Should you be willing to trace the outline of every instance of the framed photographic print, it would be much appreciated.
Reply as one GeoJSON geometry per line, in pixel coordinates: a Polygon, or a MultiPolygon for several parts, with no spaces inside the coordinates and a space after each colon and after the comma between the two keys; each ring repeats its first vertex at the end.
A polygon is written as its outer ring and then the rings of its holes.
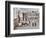
{"type": "Polygon", "coordinates": [[[44,22],[45,24],[44,20],[45,22],[44,16],[45,18],[45,6],[44,8],[45,4],[44,3],[40,3],[30,2],[23,2],[9,1],[5,1],[5,36],[8,37],[21,36],[35,35],[44,35],[45,34],[44,27],[45,29],[44,25],[45,26],[44,22]]]}

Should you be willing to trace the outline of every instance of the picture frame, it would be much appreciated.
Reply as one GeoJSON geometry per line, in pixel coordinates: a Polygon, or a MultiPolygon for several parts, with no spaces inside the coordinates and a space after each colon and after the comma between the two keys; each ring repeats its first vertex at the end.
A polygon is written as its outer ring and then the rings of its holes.
{"type": "Polygon", "coordinates": [[[15,37],[15,36],[32,36],[32,35],[44,35],[45,34],[45,4],[44,3],[35,3],[35,2],[17,2],[17,1],[5,1],[5,37],[15,37]],[[32,21],[32,19],[34,19],[35,18],[35,20],[37,19],[38,22],[34,24],[35,21],[32,21]],[[28,17],[30,17],[31,20],[31,23],[30,23],[30,20],[27,21],[28,17]],[[21,15],[21,17],[24,17],[22,18],[22,21],[21,21],[21,19],[18,14],[20,14],[21,15]],[[31,27],[29,26],[29,23],[33,25],[33,27],[31,27]],[[13,24],[17,25],[17,23],[19,24],[19,26],[14,26],[13,24]],[[18,15],[18,20],[20,18],[20,20],[18,21],[16,15],[18,15]],[[13,20],[12,18],[16,19],[16,20],[12,21],[13,20]],[[27,24],[28,27],[26,27],[25,23],[27,24]],[[35,16],[38,16],[38,18],[35,18],[35,16]],[[24,14],[29,16],[24,16],[24,14]],[[26,19],[26,22],[25,22],[25,19],[26,19]],[[13,29],[13,26],[14,26],[14,29],[13,29]],[[16,30],[16,28],[19,30],[16,30]],[[19,13],[20,11],[21,13],[19,13]],[[22,26],[21,26],[22,23],[22,26]],[[35,25],[36,25],[36,28],[35,25]],[[17,10],[17,12],[16,11],[17,10]],[[41,10],[39,11],[39,10],[41,10]],[[31,12],[33,12],[31,13],[31,12]],[[15,22],[15,21],[17,21],[15,22]],[[21,23],[20,22],[21,21],[21,23]],[[29,21],[29,23],[28,22],[29,21]],[[41,21],[39,22],[39,21],[41,21]],[[16,22],[18,22],[16,23],[16,22]],[[39,25],[37,26],[37,25],[39,25]],[[15,27],[17,27],[15,28],[15,27]],[[40,28],[42,28],[40,29],[40,28]],[[40,31],[40,30],[42,30],[40,31]],[[18,13],[17,12],[18,12],[18,13]],[[15,16],[15,17],[14,16],[15,16]],[[27,18],[26,17],[27,17],[27,18]],[[23,22],[22,21],[23,21],[23,22]],[[14,22],[14,23],[13,23],[14,22]],[[33,23],[32,23],[33,22],[33,23]],[[13,24],[12,23],[13,23],[13,24]],[[15,32],[14,32],[15,31],[15,32]],[[23,32],[24,31],[24,32],[23,32]]]}

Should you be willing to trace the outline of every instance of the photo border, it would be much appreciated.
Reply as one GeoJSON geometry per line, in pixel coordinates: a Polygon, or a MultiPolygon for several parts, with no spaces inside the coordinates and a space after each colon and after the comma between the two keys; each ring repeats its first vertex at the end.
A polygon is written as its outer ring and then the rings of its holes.
{"type": "Polygon", "coordinates": [[[5,1],[5,37],[11,37],[20,36],[24,36],[37,35],[44,35],[45,33],[45,3],[41,3],[29,2],[23,2],[11,1],[5,1]],[[29,5],[35,5],[42,6],[43,10],[42,8],[42,16],[43,14],[42,19],[42,23],[43,27],[42,28],[42,32],[34,33],[28,33],[16,34],[10,34],[10,4],[16,4],[29,5]]]}

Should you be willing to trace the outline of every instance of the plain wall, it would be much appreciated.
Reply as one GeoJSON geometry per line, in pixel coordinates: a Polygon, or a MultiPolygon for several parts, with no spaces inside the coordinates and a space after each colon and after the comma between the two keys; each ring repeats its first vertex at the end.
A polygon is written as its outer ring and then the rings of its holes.
{"type": "MultiPolygon", "coordinates": [[[[5,0],[0,0],[0,38],[5,38],[5,0]]],[[[46,38],[46,35],[37,35],[37,36],[21,36],[21,37],[14,37],[14,38],[46,38]]],[[[45,3],[45,9],[46,9],[46,0],[16,0],[16,1],[25,1],[25,2],[42,2],[45,3]]],[[[46,19],[46,12],[45,12],[45,19],[46,19]]],[[[45,28],[45,34],[46,34],[46,28],[45,28]]],[[[14,2],[15,0],[13,0],[14,2]]],[[[12,36],[11,38],[13,38],[12,36]]],[[[46,20],[45,21],[46,22],[46,20]]],[[[45,24],[46,25],[46,23],[45,24]]],[[[11,0],[12,1],[12,0],[11,0]]],[[[46,27],[46,26],[45,27],[46,27]]]]}

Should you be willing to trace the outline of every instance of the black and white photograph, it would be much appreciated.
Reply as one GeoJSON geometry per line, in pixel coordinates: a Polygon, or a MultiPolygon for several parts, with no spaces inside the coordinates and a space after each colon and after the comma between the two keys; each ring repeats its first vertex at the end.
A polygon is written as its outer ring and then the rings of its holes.
{"type": "Polygon", "coordinates": [[[39,9],[31,8],[13,8],[13,12],[14,16],[13,15],[14,20],[13,18],[14,25],[12,26],[14,26],[14,30],[19,29],[39,29],[39,17],[40,19],[39,14],[39,9]]]}

